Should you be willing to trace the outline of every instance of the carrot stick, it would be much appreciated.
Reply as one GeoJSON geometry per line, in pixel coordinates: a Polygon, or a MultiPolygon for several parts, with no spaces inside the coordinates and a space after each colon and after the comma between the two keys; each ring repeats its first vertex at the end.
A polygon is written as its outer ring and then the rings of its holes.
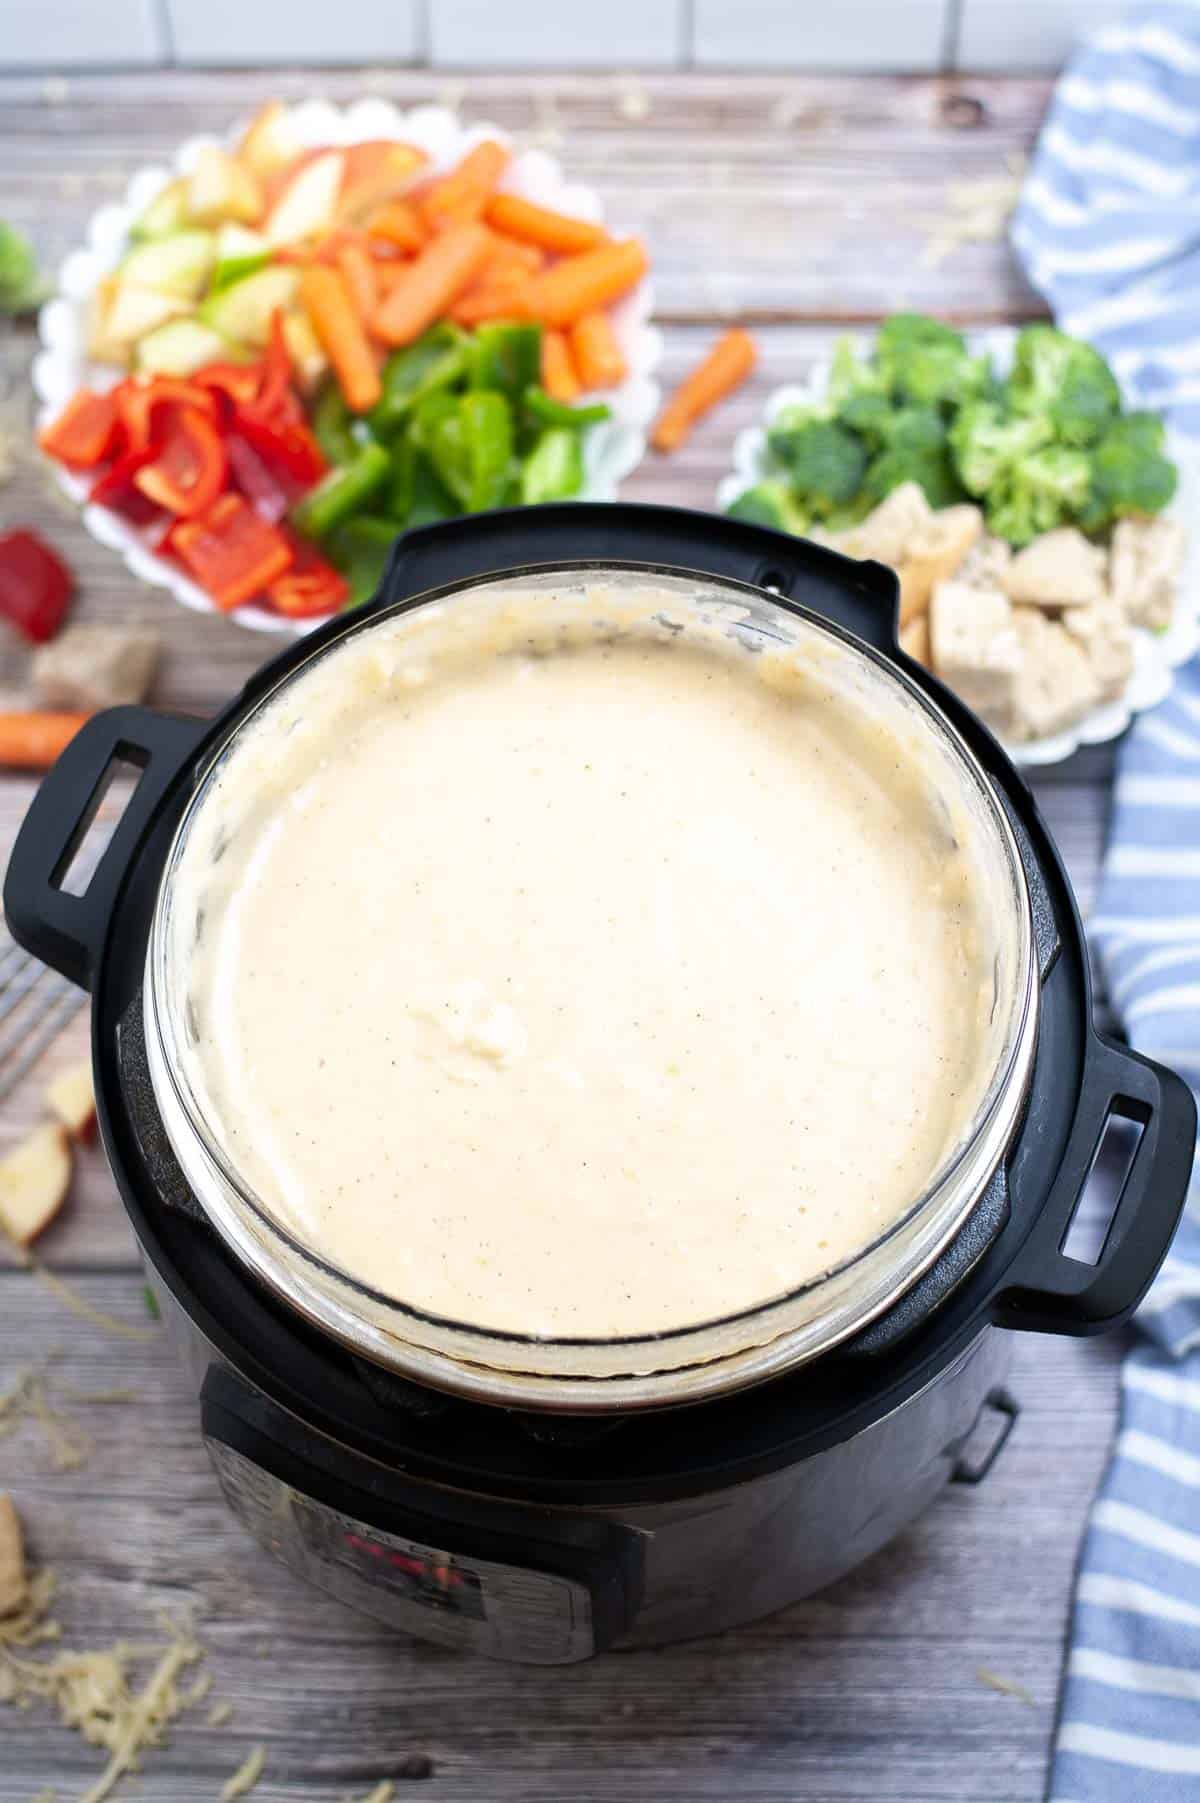
{"type": "Polygon", "coordinates": [[[543,388],[555,399],[565,404],[573,403],[580,395],[580,385],[573,362],[567,336],[559,331],[548,329],[543,331],[541,358],[541,380],[543,388]]]}
{"type": "Polygon", "coordinates": [[[586,389],[604,389],[614,387],[626,377],[627,365],[608,317],[603,311],[583,314],[570,328],[569,337],[572,355],[581,386],[586,389]]]}
{"type": "Polygon", "coordinates": [[[390,345],[409,344],[445,313],[476,278],[492,249],[490,234],[479,223],[467,223],[447,229],[405,267],[404,273],[376,310],[373,326],[377,335],[390,345]]]}
{"type": "Polygon", "coordinates": [[[90,716],[86,713],[66,712],[17,712],[0,714],[0,765],[31,770],[46,770],[55,762],[90,716]]]}
{"type": "Polygon", "coordinates": [[[528,297],[529,283],[527,277],[516,271],[494,281],[483,281],[473,286],[450,308],[447,316],[455,323],[467,327],[498,319],[518,320],[529,318],[528,297]]]}
{"type": "Polygon", "coordinates": [[[398,260],[392,261],[376,260],[373,265],[373,270],[377,296],[380,302],[392,292],[398,281],[402,279],[407,269],[407,263],[398,260]]]}
{"type": "Polygon", "coordinates": [[[537,247],[508,237],[502,234],[493,234],[493,249],[483,272],[483,279],[490,280],[503,272],[515,270],[527,275],[539,273],[546,264],[546,254],[537,247]]]}
{"type": "Polygon", "coordinates": [[[336,256],[336,265],[340,270],[361,321],[365,324],[372,318],[377,299],[374,265],[361,242],[350,240],[339,246],[336,256]]]}
{"type": "Polygon", "coordinates": [[[661,452],[674,451],[683,443],[697,420],[749,377],[757,359],[757,350],[752,338],[742,328],[733,328],[724,334],[695,368],[681,382],[659,415],[651,434],[651,443],[661,452]]]}
{"type": "Polygon", "coordinates": [[[421,198],[420,205],[423,218],[432,229],[437,230],[479,219],[510,160],[511,151],[494,140],[483,140],[468,152],[454,170],[428,187],[421,198]]]}
{"type": "Polygon", "coordinates": [[[606,241],[607,235],[601,225],[548,209],[513,194],[495,194],[488,203],[485,212],[486,221],[497,231],[557,254],[571,255],[592,249],[606,241]]]}
{"type": "Polygon", "coordinates": [[[634,287],[644,274],[648,265],[645,249],[639,241],[631,239],[602,245],[590,251],[566,258],[534,279],[530,291],[530,307],[534,316],[553,327],[567,327],[583,314],[604,308],[634,287]]]}
{"type": "Polygon", "coordinates": [[[300,281],[300,296],[316,335],[332,364],[347,406],[354,412],[366,412],[379,400],[382,390],[373,352],[347,283],[339,268],[313,265],[303,271],[300,281]]]}
{"type": "Polygon", "coordinates": [[[407,252],[417,252],[425,245],[429,234],[415,206],[409,201],[401,199],[380,208],[365,222],[368,237],[382,240],[407,252]]]}

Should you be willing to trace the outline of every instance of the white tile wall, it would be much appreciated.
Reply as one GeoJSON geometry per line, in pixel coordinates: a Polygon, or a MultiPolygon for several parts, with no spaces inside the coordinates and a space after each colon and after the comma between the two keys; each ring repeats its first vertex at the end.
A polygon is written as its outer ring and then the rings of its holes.
{"type": "MultiPolygon", "coordinates": [[[[166,0],[176,60],[186,64],[355,64],[365,62],[413,63],[423,51],[421,23],[422,0],[166,0]]],[[[92,0],[95,5],[107,5],[110,0],[92,0]]]]}
{"type": "Polygon", "coordinates": [[[929,71],[941,66],[947,0],[735,0],[694,0],[694,61],[701,66],[733,66],[777,70],[780,66],[829,70],[864,70],[929,71]]]}
{"type": "Polygon", "coordinates": [[[429,61],[466,68],[699,66],[774,69],[933,71],[941,67],[949,36],[957,67],[966,70],[1057,70],[1078,34],[1123,12],[1129,0],[308,0],[0,0],[0,69],[143,64],[319,64],[429,61]]]}
{"type": "Polygon", "coordinates": [[[480,67],[635,67],[676,65],[686,60],[686,7],[683,0],[573,0],[430,0],[429,29],[430,58],[435,64],[480,67]]]}
{"type": "Polygon", "coordinates": [[[1061,68],[1079,34],[1103,25],[1129,10],[1128,0],[963,0],[956,65],[963,70],[1030,70],[1053,72],[1061,68]]]}
{"type": "Polygon", "coordinates": [[[123,66],[159,63],[166,60],[167,48],[155,0],[0,0],[0,66],[16,69],[38,67],[54,69],[85,65],[123,66]]]}

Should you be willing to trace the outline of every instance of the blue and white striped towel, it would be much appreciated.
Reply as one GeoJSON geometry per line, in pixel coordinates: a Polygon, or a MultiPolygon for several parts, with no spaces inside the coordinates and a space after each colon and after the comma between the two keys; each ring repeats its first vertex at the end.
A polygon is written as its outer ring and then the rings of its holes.
{"type": "MultiPolygon", "coordinates": [[[[1200,1185],[1194,1176],[1189,1208],[1171,1253],[1137,1320],[1144,1336],[1123,1370],[1120,1431],[1082,1549],[1049,1791],[1052,1803],[1193,1803],[1200,1799],[1200,1185]]],[[[1086,41],[1059,82],[1014,224],[1013,243],[1065,329],[1091,339],[1110,356],[1130,396],[1167,411],[1178,430],[1200,434],[1200,5],[1143,6],[1086,41]]],[[[1135,725],[1120,755],[1109,848],[1091,931],[1110,997],[1132,1043],[1200,1085],[1200,666],[1199,659],[1180,674],[1170,700],[1135,725]]]]}

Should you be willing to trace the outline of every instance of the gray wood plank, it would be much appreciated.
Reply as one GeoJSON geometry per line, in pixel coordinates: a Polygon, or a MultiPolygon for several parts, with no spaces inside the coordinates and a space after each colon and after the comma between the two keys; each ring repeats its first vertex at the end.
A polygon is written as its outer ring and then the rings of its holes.
{"type": "MultiPolygon", "coordinates": [[[[950,1490],[909,1533],[841,1584],[756,1626],[671,1649],[613,1656],[585,1667],[547,1672],[458,1657],[393,1635],[299,1585],[265,1559],[224,1510],[196,1432],[195,1404],[164,1343],[119,1343],[64,1314],[22,1275],[0,1276],[0,1372],[56,1346],[65,1348],[54,1372],[79,1391],[126,1385],[138,1394],[133,1406],[67,1405],[96,1437],[97,1449],[83,1471],[54,1475],[34,1429],[0,1443],[0,1488],[10,1487],[29,1524],[32,1555],[60,1572],[67,1645],[146,1635],[156,1610],[194,1610],[219,1697],[236,1702],[232,1724],[212,1731],[198,1709],[173,1732],[168,1750],[148,1756],[139,1793],[157,1803],[208,1803],[253,1742],[267,1746],[267,1774],[255,1795],[266,1803],[327,1802],[393,1774],[412,1753],[434,1759],[434,1796],[458,1803],[555,1803],[565,1796],[609,1803],[635,1796],[673,1803],[736,1795],[750,1803],[862,1803],[1030,1803],[1041,1794],[1074,1549],[1111,1431],[1119,1345],[1016,1336],[1013,1384],[1024,1410],[1009,1446],[979,1490],[950,1490]],[[994,1693],[977,1675],[981,1666],[1027,1687],[1033,1705],[994,1693]]],[[[0,1714],[0,1803],[21,1803],[46,1782],[77,1795],[98,1770],[97,1756],[41,1714],[0,1714]]],[[[87,1299],[131,1322],[145,1321],[137,1277],[116,1274],[77,1282],[87,1299]]]]}
{"type": "Polygon", "coordinates": [[[872,318],[905,304],[960,318],[997,319],[1043,311],[1001,243],[968,244],[939,266],[921,260],[931,217],[944,213],[947,180],[1004,175],[1007,159],[1029,149],[1044,110],[1049,85],[1044,79],[807,77],[672,73],[636,79],[646,116],[629,118],[629,77],[576,75],[476,75],[457,81],[432,71],[169,71],[53,82],[0,76],[0,167],[6,171],[5,215],[32,232],[49,261],[65,255],[94,208],[120,195],[134,165],[168,157],[181,136],[222,130],[270,94],[325,93],[339,100],[377,92],[404,104],[443,99],[561,152],[571,177],[598,187],[614,223],[647,233],[654,247],[659,313],[674,321],[736,314],[750,320],[872,318]]]}

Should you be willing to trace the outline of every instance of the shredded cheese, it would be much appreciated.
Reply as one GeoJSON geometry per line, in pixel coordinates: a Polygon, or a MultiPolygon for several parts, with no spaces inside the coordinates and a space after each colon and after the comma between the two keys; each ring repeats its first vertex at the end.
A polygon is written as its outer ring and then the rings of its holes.
{"type": "Polygon", "coordinates": [[[206,1725],[212,1728],[219,1728],[228,1723],[233,1714],[233,1706],[228,1700],[217,1702],[211,1709],[206,1718],[206,1725]]]}
{"type": "Polygon", "coordinates": [[[149,1341],[158,1337],[155,1327],[144,1327],[125,1322],[92,1306],[59,1276],[31,1255],[26,1262],[33,1273],[52,1294],[80,1318],[108,1333],[135,1341],[149,1341]]]}
{"type": "Polygon", "coordinates": [[[254,1747],[236,1773],[227,1782],[221,1790],[221,1803],[234,1803],[238,1799],[246,1795],[254,1788],[262,1774],[265,1763],[265,1748],[261,1745],[254,1747]]]}
{"type": "Polygon", "coordinates": [[[1009,220],[1018,200],[1024,176],[1025,157],[1011,152],[1006,159],[1008,172],[1005,176],[962,179],[948,183],[945,190],[946,211],[943,215],[923,220],[930,230],[920,260],[928,267],[937,267],[964,244],[971,242],[996,242],[1005,238],[1009,220]]]}
{"type": "Polygon", "coordinates": [[[44,1375],[30,1366],[18,1372],[15,1381],[7,1391],[0,1394],[0,1440],[13,1434],[24,1421],[32,1420],[40,1427],[50,1453],[53,1469],[59,1472],[78,1469],[85,1464],[92,1448],[91,1438],[79,1424],[53,1407],[49,1400],[44,1375]]]}
{"type": "Polygon", "coordinates": [[[120,1641],[105,1649],[61,1652],[52,1657],[26,1658],[29,1649],[60,1637],[60,1627],[46,1616],[56,1587],[52,1573],[43,1570],[33,1577],[24,1609],[0,1621],[0,1700],[25,1709],[40,1701],[56,1709],[64,1724],[74,1728],[89,1744],[105,1749],[110,1756],[105,1770],[79,1803],[104,1803],[124,1774],[137,1768],[141,1753],[162,1744],[166,1728],[187,1704],[178,1682],[181,1672],[204,1656],[192,1634],[167,1621],[167,1644],[142,1645],[120,1641]],[[133,1686],[133,1668],[148,1659],[157,1661],[140,1690],[133,1686]]]}
{"type": "Polygon", "coordinates": [[[1027,1705],[1033,1706],[1035,1699],[1025,1686],[990,1669],[982,1666],[976,1669],[976,1677],[979,1682],[1003,1695],[1010,1696],[1027,1705]]]}

